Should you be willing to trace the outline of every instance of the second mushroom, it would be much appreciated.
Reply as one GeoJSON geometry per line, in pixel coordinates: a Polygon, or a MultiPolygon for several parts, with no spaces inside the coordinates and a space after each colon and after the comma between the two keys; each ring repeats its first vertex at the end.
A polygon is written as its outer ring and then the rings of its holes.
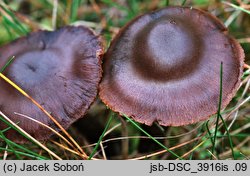
{"type": "Polygon", "coordinates": [[[217,112],[220,94],[220,73],[221,63],[223,63],[222,96],[222,108],[225,108],[235,94],[239,86],[243,68],[244,53],[240,45],[236,40],[229,36],[226,27],[214,16],[204,11],[187,7],[167,7],[167,8],[154,12],[142,15],[136,18],[120,30],[119,34],[116,36],[104,57],[104,76],[100,85],[100,96],[103,102],[111,109],[121,114],[125,114],[144,124],[150,125],[155,121],[162,125],[169,126],[177,126],[189,124],[204,120],[217,112]]]}
{"type": "MultiPolygon", "coordinates": [[[[41,31],[29,34],[27,37],[23,37],[0,48],[0,69],[7,63],[9,58],[15,56],[14,61],[4,70],[3,74],[23,89],[53,116],[64,128],[68,128],[72,123],[84,115],[97,95],[97,89],[101,76],[101,59],[103,51],[102,44],[99,37],[94,34],[91,30],[85,27],[78,27],[68,26],[52,32],[48,31],[41,31]]],[[[52,131],[31,120],[16,114],[17,113],[31,117],[57,130],[58,128],[49,117],[44,114],[41,110],[4,80],[0,79],[0,110],[15,123],[38,140],[44,140],[50,137],[53,133],[52,131]]],[[[20,143],[28,141],[14,130],[10,129],[5,134],[7,138],[20,143]]],[[[8,126],[1,122],[0,125],[0,131],[8,127],[8,126]]]]}

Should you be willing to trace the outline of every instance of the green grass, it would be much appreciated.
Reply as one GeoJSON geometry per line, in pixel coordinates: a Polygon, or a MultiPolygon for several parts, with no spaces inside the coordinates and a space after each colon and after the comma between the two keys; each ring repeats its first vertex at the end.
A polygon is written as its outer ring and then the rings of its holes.
{"type": "Polygon", "coordinates": [[[7,15],[3,14],[2,15],[3,19],[5,24],[8,29],[5,29],[9,31],[10,28],[14,30],[14,31],[20,35],[24,35],[28,34],[28,30],[23,26],[16,17],[14,13],[9,9],[5,6],[1,4],[0,3],[0,7],[6,14],[7,15]]]}
{"type": "MultiPolygon", "coordinates": [[[[221,85],[219,89],[220,95],[217,114],[207,121],[199,123],[195,125],[189,125],[181,127],[161,127],[155,124],[150,128],[135,122],[125,115],[118,119],[116,114],[109,116],[105,115],[106,110],[105,106],[99,101],[92,106],[85,119],[86,124],[91,120],[90,116],[93,116],[92,120],[96,123],[102,125],[94,126],[95,132],[81,131],[73,126],[68,130],[86,152],[90,159],[103,158],[102,152],[106,152],[107,159],[124,159],[122,151],[127,153],[129,159],[135,159],[139,157],[146,159],[213,159],[215,157],[218,159],[246,159],[250,157],[249,135],[250,126],[249,101],[240,107],[238,117],[232,127],[228,130],[228,124],[233,120],[229,119],[224,120],[222,117],[227,116],[236,106],[239,100],[244,101],[250,96],[249,90],[241,100],[242,92],[247,84],[243,84],[230,104],[225,110],[221,110],[223,65],[221,65],[221,73],[220,77],[221,85]],[[174,150],[170,149],[193,139],[198,139],[174,150]],[[128,149],[123,150],[125,146],[122,146],[124,139],[128,142],[128,149]],[[126,128],[122,127],[121,118],[126,122],[126,128]],[[96,132],[100,135],[96,138],[92,138],[96,132]],[[161,155],[156,153],[162,151],[161,155]],[[153,155],[148,158],[147,155],[153,155]]],[[[168,0],[159,0],[155,4],[150,0],[138,1],[140,0],[129,0],[122,3],[112,0],[91,1],[77,0],[70,3],[66,0],[61,0],[58,5],[56,24],[57,28],[77,22],[91,22],[93,29],[105,38],[105,48],[107,49],[113,37],[119,29],[136,16],[143,13],[171,5],[183,5],[206,9],[216,9],[216,13],[220,19],[224,22],[236,11],[241,11],[229,25],[229,31],[232,36],[243,38],[250,38],[249,32],[250,24],[246,24],[244,20],[249,20],[250,16],[250,10],[231,1],[183,0],[174,1],[168,0]],[[99,30],[100,23],[102,28],[99,30]],[[94,8],[96,4],[98,7],[94,8]]],[[[35,29],[25,20],[18,18],[17,13],[23,14],[24,9],[20,8],[18,1],[12,0],[5,4],[0,2],[0,23],[0,33],[0,44],[12,41],[18,37],[23,36],[35,29]]],[[[18,144],[8,139],[5,135],[6,131],[13,129],[17,130],[24,136],[26,135],[14,127],[0,115],[0,123],[6,123],[9,127],[0,131],[0,158],[4,159],[4,153],[8,152],[7,159],[36,159],[41,160],[56,159],[34,142],[27,144],[18,144]]],[[[39,0],[35,1],[30,1],[30,7],[24,17],[41,26],[52,29],[52,15],[53,5],[50,1],[44,0],[39,0]]],[[[83,159],[77,154],[67,149],[71,148],[56,136],[43,144],[63,159],[83,159]],[[58,146],[55,141],[62,145],[58,146]]],[[[246,61],[249,65],[250,55],[250,42],[243,45],[246,55],[246,61]]],[[[4,73],[4,70],[16,60],[12,56],[7,63],[0,69],[0,73],[4,73]]],[[[247,81],[249,76],[249,71],[245,69],[242,79],[247,81]]]]}
{"type": "MultiPolygon", "coordinates": [[[[223,97],[222,93],[222,90],[223,86],[222,88],[223,82],[222,83],[223,77],[223,63],[221,63],[220,72],[220,86],[219,93],[220,91],[219,98],[218,108],[216,122],[214,137],[212,144],[213,145],[212,150],[212,154],[213,154],[215,149],[215,145],[217,134],[218,129],[219,121],[221,114],[220,115],[221,111],[222,95],[223,97]]],[[[211,158],[212,160],[212,155],[211,158]]]]}
{"type": "Polygon", "coordinates": [[[135,122],[128,117],[129,116],[124,115],[122,116],[126,117],[127,120],[132,123],[134,127],[141,131],[147,136],[155,142],[164,149],[170,153],[174,156],[177,158],[175,159],[183,159],[174,152],[168,148],[160,142],[155,138],[148,133],[135,122]]]}
{"type": "Polygon", "coordinates": [[[104,136],[108,129],[113,118],[114,114],[111,112],[109,119],[106,126],[105,127],[105,128],[98,141],[93,150],[88,159],[91,160],[96,153],[98,149],[98,148],[100,145],[101,141],[102,141],[104,136]]]}
{"type": "Polygon", "coordinates": [[[236,9],[246,13],[250,15],[250,10],[248,10],[242,7],[236,5],[232,3],[225,1],[221,1],[224,3],[231,6],[236,9]]]}
{"type": "MultiPolygon", "coordinates": [[[[233,143],[228,129],[227,125],[221,115],[221,106],[223,94],[222,95],[223,85],[223,63],[221,63],[220,72],[220,89],[218,108],[216,122],[215,130],[213,139],[211,140],[212,144],[212,154],[214,154],[215,149],[216,145],[216,141],[217,135],[219,124],[219,119],[221,120],[225,129],[226,130],[229,141],[230,147],[232,152],[232,156],[235,160],[236,159],[235,156],[233,147],[233,143]]],[[[211,135],[211,134],[207,125],[207,122],[206,124],[208,131],[210,137],[211,135]]],[[[212,159],[212,155],[211,158],[209,159],[212,159]]]]}
{"type": "Polygon", "coordinates": [[[71,4],[71,11],[70,18],[70,22],[73,22],[77,20],[77,13],[78,9],[81,4],[81,0],[74,0],[71,4]]]}
{"type": "Polygon", "coordinates": [[[10,140],[5,137],[4,133],[6,130],[10,130],[11,128],[15,130],[21,134],[21,135],[25,137],[29,140],[31,139],[27,136],[25,134],[10,123],[3,117],[0,114],[0,119],[1,123],[4,123],[8,125],[9,127],[10,128],[0,131],[0,139],[4,140],[6,143],[6,145],[10,147],[10,149],[2,148],[1,146],[0,150],[2,151],[6,151],[13,152],[13,153],[16,157],[16,159],[22,159],[21,156],[27,156],[31,158],[32,159],[46,159],[46,157],[41,156],[37,153],[36,153],[29,149],[10,140]],[[23,151],[18,151],[20,149],[23,151]]]}
{"type": "Polygon", "coordinates": [[[0,73],[1,73],[11,64],[15,57],[13,56],[12,56],[5,65],[1,68],[0,69],[0,73]]]}

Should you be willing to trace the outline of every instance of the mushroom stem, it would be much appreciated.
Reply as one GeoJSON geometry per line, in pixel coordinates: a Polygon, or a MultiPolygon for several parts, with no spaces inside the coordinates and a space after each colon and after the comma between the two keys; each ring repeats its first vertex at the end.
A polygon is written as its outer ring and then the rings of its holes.
{"type": "Polygon", "coordinates": [[[61,124],[57,122],[54,118],[54,117],[51,116],[49,112],[44,109],[39,103],[30,96],[23,90],[8,78],[1,73],[0,72],[0,77],[16,89],[22,94],[29,99],[41,110],[58,126],[62,131],[73,143],[83,155],[85,160],[86,159],[88,158],[88,157],[81,147],[78,144],[70,135],[61,125],[61,124]]]}

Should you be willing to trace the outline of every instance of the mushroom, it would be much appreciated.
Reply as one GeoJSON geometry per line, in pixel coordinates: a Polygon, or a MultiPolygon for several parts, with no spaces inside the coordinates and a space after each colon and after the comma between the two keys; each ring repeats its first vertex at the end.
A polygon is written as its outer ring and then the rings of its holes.
{"type": "MultiPolygon", "coordinates": [[[[0,68],[3,67],[10,57],[15,56],[14,60],[6,69],[3,74],[23,89],[56,119],[64,128],[68,128],[72,123],[84,115],[97,95],[97,90],[101,77],[102,70],[101,67],[101,60],[103,49],[101,41],[99,37],[95,35],[93,31],[85,27],[78,27],[68,26],[52,32],[48,31],[40,31],[29,34],[27,37],[23,37],[0,48],[0,68]]],[[[58,127],[36,106],[22,95],[4,80],[0,79],[0,110],[27,132],[39,140],[45,140],[52,135],[51,131],[37,123],[23,117],[17,116],[14,112],[20,113],[29,116],[59,131],[58,127]]],[[[8,138],[16,142],[22,143],[27,141],[23,137],[13,130],[8,130],[5,134],[8,138]]],[[[7,127],[3,122],[0,122],[0,131],[7,127]]]]}
{"type": "Polygon", "coordinates": [[[112,42],[110,47],[104,56],[104,75],[100,84],[100,97],[105,104],[114,111],[131,117],[138,122],[150,125],[155,121],[164,126],[180,126],[195,123],[206,119],[217,112],[218,108],[220,93],[220,69],[223,62],[222,107],[223,109],[231,100],[239,87],[241,76],[243,71],[244,53],[240,45],[236,40],[229,36],[226,27],[214,16],[204,11],[193,8],[185,7],[168,7],[161,10],[139,16],[122,28],[112,42]]]}

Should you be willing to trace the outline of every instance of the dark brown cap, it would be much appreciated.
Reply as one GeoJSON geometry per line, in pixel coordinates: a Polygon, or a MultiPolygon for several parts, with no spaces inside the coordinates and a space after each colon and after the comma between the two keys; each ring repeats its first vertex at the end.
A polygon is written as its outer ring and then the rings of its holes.
{"type": "MultiPolygon", "coordinates": [[[[53,32],[43,31],[32,33],[25,37],[16,40],[0,48],[0,67],[1,69],[10,57],[15,56],[14,60],[3,73],[5,75],[24,90],[40,104],[65,128],[69,127],[71,123],[83,116],[94,100],[97,94],[98,85],[101,78],[102,71],[101,66],[101,59],[103,52],[102,44],[99,37],[94,34],[91,30],[85,27],[73,27],[68,26],[53,32]]],[[[10,85],[2,80],[0,80],[0,110],[26,131],[39,140],[47,139],[53,133],[40,125],[32,121],[14,114],[15,112],[27,115],[52,127],[57,129],[53,122],[38,108],[29,100],[21,94],[10,85]]],[[[6,133],[7,137],[17,142],[25,141],[11,129],[6,133]]],[[[0,128],[1,130],[7,126],[0,122],[0,128]]]]}
{"type": "Polygon", "coordinates": [[[104,57],[104,76],[100,85],[100,96],[103,101],[108,107],[117,112],[130,116],[139,122],[151,125],[154,121],[158,121],[160,125],[171,126],[177,126],[189,124],[204,120],[217,112],[219,102],[220,88],[220,67],[223,62],[223,80],[222,107],[225,108],[235,94],[239,86],[243,68],[244,53],[241,47],[237,41],[228,35],[227,29],[217,18],[204,11],[192,8],[184,7],[167,7],[167,8],[140,16],[136,18],[124,27],[115,38],[104,57]]]}

